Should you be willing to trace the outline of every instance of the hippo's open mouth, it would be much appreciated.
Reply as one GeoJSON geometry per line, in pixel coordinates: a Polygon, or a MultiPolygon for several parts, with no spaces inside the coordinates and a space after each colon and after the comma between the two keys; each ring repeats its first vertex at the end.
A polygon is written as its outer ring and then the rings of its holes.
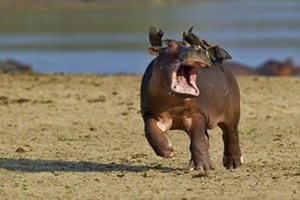
{"type": "Polygon", "coordinates": [[[206,64],[201,62],[195,61],[187,61],[189,62],[184,62],[182,63],[173,71],[171,79],[171,91],[177,94],[179,94],[191,96],[199,96],[200,93],[198,88],[196,84],[197,72],[197,67],[210,67],[206,64]]]}

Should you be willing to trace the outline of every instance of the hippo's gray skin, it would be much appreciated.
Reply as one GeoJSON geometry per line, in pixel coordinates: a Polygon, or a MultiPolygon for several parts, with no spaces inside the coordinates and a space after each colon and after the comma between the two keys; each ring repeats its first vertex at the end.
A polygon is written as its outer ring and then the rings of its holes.
{"type": "Polygon", "coordinates": [[[164,135],[166,131],[175,129],[185,131],[188,135],[190,139],[190,145],[191,157],[189,166],[189,170],[198,169],[208,170],[213,168],[211,160],[209,156],[209,143],[207,130],[219,125],[223,132],[224,150],[223,165],[228,169],[236,168],[242,164],[242,156],[239,144],[238,126],[240,115],[240,96],[237,82],[231,70],[222,62],[212,61],[205,56],[205,53],[194,47],[187,47],[174,40],[170,40],[167,47],[156,48],[150,47],[149,51],[153,54],[156,53],[157,57],[150,63],[145,72],[142,80],[141,89],[141,110],[144,123],[144,128],[146,137],[149,143],[157,155],[162,157],[169,158],[173,156],[173,147],[164,135]]]}

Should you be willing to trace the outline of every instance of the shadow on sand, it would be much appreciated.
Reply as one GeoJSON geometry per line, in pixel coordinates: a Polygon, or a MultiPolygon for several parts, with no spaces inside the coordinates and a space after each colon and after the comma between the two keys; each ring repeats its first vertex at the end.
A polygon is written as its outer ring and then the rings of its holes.
{"type": "Polygon", "coordinates": [[[168,172],[175,171],[176,169],[165,167],[160,166],[160,165],[152,167],[150,166],[134,166],[123,164],[119,164],[113,163],[104,164],[92,162],[78,161],[80,162],[72,161],[51,160],[35,159],[24,159],[4,158],[0,158],[0,168],[12,171],[20,171],[33,173],[42,172],[53,172],[57,171],[64,172],[112,172],[117,171],[138,172],[142,172],[147,171],[151,169],[155,169],[164,172],[168,172]]]}

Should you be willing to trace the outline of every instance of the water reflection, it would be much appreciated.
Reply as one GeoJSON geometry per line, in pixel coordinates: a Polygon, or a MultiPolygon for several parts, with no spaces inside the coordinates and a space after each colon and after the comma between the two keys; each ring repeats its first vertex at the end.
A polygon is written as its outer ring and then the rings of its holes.
{"type": "Polygon", "coordinates": [[[111,73],[141,73],[152,58],[147,52],[148,43],[147,36],[147,29],[149,25],[155,25],[164,29],[166,37],[180,39],[179,30],[187,30],[191,25],[195,25],[195,33],[211,42],[220,44],[233,55],[235,60],[254,66],[259,64],[270,58],[283,59],[290,57],[299,65],[300,59],[298,55],[300,51],[300,3],[296,1],[266,1],[248,0],[244,1],[151,1],[137,2],[133,4],[122,3],[115,6],[106,8],[104,4],[94,9],[70,10],[66,12],[59,11],[43,12],[20,12],[16,13],[6,12],[0,13],[0,59],[13,58],[31,64],[35,70],[42,72],[88,72],[111,73]]]}
{"type": "Polygon", "coordinates": [[[142,73],[152,58],[151,56],[148,56],[146,51],[125,51],[78,51],[51,51],[16,51],[4,52],[0,53],[0,60],[3,60],[7,58],[13,58],[21,61],[25,63],[29,63],[33,66],[35,71],[40,72],[58,72],[81,73],[101,73],[105,74],[128,73],[133,74],[142,73]]]}

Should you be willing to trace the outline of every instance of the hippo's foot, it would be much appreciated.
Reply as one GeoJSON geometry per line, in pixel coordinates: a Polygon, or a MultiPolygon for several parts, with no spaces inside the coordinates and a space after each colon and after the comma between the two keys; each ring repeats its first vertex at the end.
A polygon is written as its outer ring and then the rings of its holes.
{"type": "Polygon", "coordinates": [[[214,167],[211,160],[208,155],[208,158],[204,159],[201,159],[201,161],[194,162],[193,159],[190,159],[190,161],[186,171],[201,170],[206,170],[204,171],[213,170],[214,168],[214,167]]]}
{"type": "Polygon", "coordinates": [[[229,155],[228,153],[224,152],[223,161],[223,166],[227,168],[225,169],[235,169],[239,167],[239,166],[243,164],[243,158],[241,154],[242,153],[238,153],[235,155],[229,155]]]}
{"type": "Polygon", "coordinates": [[[170,142],[166,139],[163,134],[152,134],[148,133],[147,135],[146,133],[146,137],[149,143],[155,152],[157,156],[163,157],[166,158],[171,158],[173,157],[173,153],[174,149],[170,142]]]}
{"type": "Polygon", "coordinates": [[[171,144],[165,136],[163,130],[156,124],[158,124],[156,119],[150,117],[145,119],[145,135],[150,145],[157,155],[166,158],[172,158],[174,149],[171,144]]]}
{"type": "Polygon", "coordinates": [[[161,147],[154,149],[154,150],[157,156],[163,157],[166,158],[173,158],[173,153],[174,149],[173,146],[169,145],[161,147]]]}

